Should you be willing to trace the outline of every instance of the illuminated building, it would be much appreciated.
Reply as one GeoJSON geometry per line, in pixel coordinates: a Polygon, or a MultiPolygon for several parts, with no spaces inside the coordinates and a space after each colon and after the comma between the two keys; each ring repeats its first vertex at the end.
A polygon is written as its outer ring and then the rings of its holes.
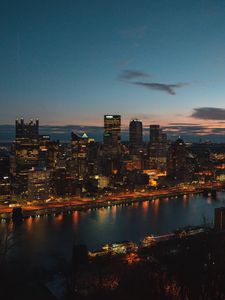
{"type": "Polygon", "coordinates": [[[86,133],[85,133],[81,136],[77,135],[76,133],[72,132],[71,135],[71,175],[75,178],[84,179],[86,175],[87,177],[88,171],[88,153],[89,139],[86,133]]]}
{"type": "Polygon", "coordinates": [[[132,147],[136,147],[141,145],[143,141],[142,124],[143,123],[139,120],[135,119],[131,121],[129,125],[129,142],[131,146],[132,147]]]}
{"type": "Polygon", "coordinates": [[[121,116],[119,115],[105,115],[104,118],[104,138],[105,136],[107,141],[107,137],[110,136],[111,142],[114,144],[116,144],[120,142],[121,138],[121,116]]]}
{"type": "Polygon", "coordinates": [[[123,159],[123,165],[124,169],[128,171],[137,170],[141,170],[143,167],[143,163],[139,156],[135,155],[131,155],[127,157],[128,158],[123,159]]]}
{"type": "Polygon", "coordinates": [[[103,146],[103,155],[101,163],[102,169],[102,175],[109,176],[113,174],[117,174],[121,166],[121,159],[120,161],[121,153],[121,116],[119,115],[105,115],[104,118],[104,125],[103,146]]]}
{"type": "Polygon", "coordinates": [[[100,143],[94,143],[96,142],[92,139],[89,139],[88,150],[88,172],[89,176],[92,176],[97,175],[101,173],[101,162],[100,164],[101,159],[100,155],[101,151],[101,148],[100,143]]]}
{"type": "Polygon", "coordinates": [[[22,118],[21,117],[20,122],[17,118],[15,125],[16,125],[16,139],[26,139],[24,138],[33,139],[38,139],[39,137],[39,122],[38,118],[35,122],[32,120],[28,123],[24,123],[24,119],[22,118]]]}
{"type": "Polygon", "coordinates": [[[156,169],[161,171],[165,171],[166,170],[167,160],[167,153],[168,147],[167,142],[167,138],[165,133],[163,133],[159,125],[150,125],[150,141],[148,149],[149,162],[148,167],[151,169],[156,169]]]}
{"type": "Polygon", "coordinates": [[[46,168],[50,170],[54,169],[58,165],[59,149],[59,142],[50,141],[49,136],[39,135],[39,121],[37,120],[34,122],[32,119],[29,123],[25,123],[23,119],[19,120],[16,120],[15,124],[16,126],[16,138],[12,146],[11,169],[11,173],[13,181],[13,190],[14,194],[20,194],[28,192],[28,174],[31,169],[40,168],[46,168]]]}
{"type": "Polygon", "coordinates": [[[102,252],[108,253],[112,253],[114,255],[119,254],[123,254],[132,252],[136,252],[138,249],[137,243],[136,245],[135,243],[128,241],[123,241],[125,242],[117,243],[113,243],[107,244],[102,247],[102,252]]]}
{"type": "Polygon", "coordinates": [[[219,170],[216,170],[215,173],[215,177],[217,181],[225,181],[225,170],[223,169],[219,170]]]}
{"type": "Polygon", "coordinates": [[[94,176],[90,176],[86,182],[85,189],[89,192],[93,194],[100,190],[104,189],[108,187],[110,183],[110,178],[105,176],[100,175],[96,175],[94,176]]]}
{"type": "Polygon", "coordinates": [[[96,178],[98,181],[98,187],[99,189],[103,189],[109,186],[110,181],[109,177],[103,176],[96,176],[96,178]]]}
{"type": "Polygon", "coordinates": [[[104,134],[103,138],[104,150],[104,154],[110,156],[114,156],[120,154],[121,133],[121,116],[119,115],[105,115],[104,118],[104,134]]]}
{"type": "Polygon", "coordinates": [[[142,243],[141,243],[143,247],[148,247],[153,245],[156,241],[153,235],[149,235],[151,236],[146,236],[142,241],[142,243]]]}
{"type": "Polygon", "coordinates": [[[39,137],[39,165],[48,169],[54,169],[58,165],[59,157],[59,141],[51,141],[49,136],[44,135],[39,137]]]}
{"type": "Polygon", "coordinates": [[[150,125],[150,142],[152,143],[156,143],[160,142],[161,138],[161,132],[160,125],[150,125]]]}
{"type": "Polygon", "coordinates": [[[178,138],[170,147],[169,152],[168,150],[167,170],[167,174],[171,177],[182,180],[184,180],[187,174],[186,163],[186,159],[187,153],[186,146],[184,142],[181,138],[178,138]]]}
{"type": "Polygon", "coordinates": [[[219,208],[215,208],[214,225],[215,229],[219,231],[224,230],[225,230],[225,207],[221,207],[219,208]]]}
{"type": "Polygon", "coordinates": [[[27,184],[28,174],[29,170],[33,168],[38,166],[39,156],[39,123],[37,119],[36,122],[31,121],[26,124],[22,118],[20,121],[16,120],[16,138],[12,146],[12,154],[13,152],[11,163],[11,173],[13,177],[13,190],[15,194],[19,194],[27,192],[27,184]]]}
{"type": "Polygon", "coordinates": [[[7,150],[3,148],[1,149],[0,147],[0,200],[8,200],[6,199],[10,198],[11,192],[11,188],[10,169],[10,158],[9,154],[7,150]]]}
{"type": "Polygon", "coordinates": [[[68,166],[68,162],[71,158],[71,145],[69,145],[64,143],[60,143],[59,146],[59,151],[58,156],[57,163],[56,167],[59,168],[67,168],[68,166]]]}
{"type": "Polygon", "coordinates": [[[28,196],[29,200],[47,200],[49,197],[51,192],[50,177],[50,171],[49,171],[45,169],[36,169],[34,168],[28,172],[28,196]]]}
{"type": "Polygon", "coordinates": [[[7,150],[3,148],[0,148],[0,178],[2,178],[6,176],[9,176],[10,174],[10,156],[7,150]]]}

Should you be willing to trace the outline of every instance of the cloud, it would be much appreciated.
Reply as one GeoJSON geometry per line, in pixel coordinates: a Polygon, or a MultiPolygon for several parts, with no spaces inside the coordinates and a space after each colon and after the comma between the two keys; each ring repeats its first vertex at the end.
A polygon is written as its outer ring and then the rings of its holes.
{"type": "Polygon", "coordinates": [[[178,122],[171,122],[167,125],[178,126],[194,126],[198,125],[197,126],[202,124],[191,123],[181,122],[176,123],[178,122]]]}
{"type": "Polygon", "coordinates": [[[150,76],[146,73],[141,71],[133,70],[123,70],[121,75],[119,77],[120,79],[125,80],[131,80],[135,78],[143,77],[147,77],[150,76]]]}
{"type": "Polygon", "coordinates": [[[120,32],[121,35],[127,38],[131,38],[140,39],[144,37],[147,31],[147,26],[140,26],[136,27],[122,30],[120,32]]]}
{"type": "Polygon", "coordinates": [[[164,126],[163,129],[167,132],[174,132],[176,131],[182,134],[192,134],[202,132],[206,130],[207,129],[208,131],[208,127],[204,125],[192,125],[194,126],[188,125],[174,125],[172,126],[164,126]]]}
{"type": "Polygon", "coordinates": [[[140,86],[145,87],[149,89],[161,91],[165,92],[171,95],[176,95],[176,89],[179,88],[183,87],[187,85],[187,83],[183,83],[169,84],[160,83],[142,82],[133,82],[131,83],[140,86]]]}
{"type": "Polygon", "coordinates": [[[161,91],[165,92],[171,95],[176,95],[176,89],[179,88],[186,86],[189,83],[184,83],[180,82],[175,84],[169,84],[152,82],[134,81],[132,81],[138,78],[148,77],[150,76],[149,74],[142,71],[134,70],[123,70],[121,76],[120,74],[119,79],[130,83],[134,85],[137,85],[148,88],[149,89],[161,91]]]}
{"type": "Polygon", "coordinates": [[[195,108],[193,113],[191,115],[192,118],[207,120],[225,120],[225,109],[221,108],[209,107],[202,107],[198,108],[195,108]]]}

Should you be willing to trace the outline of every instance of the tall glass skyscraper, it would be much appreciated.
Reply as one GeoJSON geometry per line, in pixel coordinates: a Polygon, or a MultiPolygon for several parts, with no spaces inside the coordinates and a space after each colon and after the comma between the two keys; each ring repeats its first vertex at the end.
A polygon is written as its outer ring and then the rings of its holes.
{"type": "Polygon", "coordinates": [[[119,115],[104,115],[104,145],[109,144],[116,146],[120,143],[121,139],[121,116],[119,115]]]}

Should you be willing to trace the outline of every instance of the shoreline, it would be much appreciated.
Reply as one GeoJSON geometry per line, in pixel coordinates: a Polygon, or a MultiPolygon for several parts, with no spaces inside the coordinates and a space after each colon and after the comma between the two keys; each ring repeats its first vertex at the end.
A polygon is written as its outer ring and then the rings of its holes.
{"type": "MultiPolygon", "coordinates": [[[[107,199],[101,202],[97,202],[97,200],[91,200],[94,202],[88,202],[77,204],[71,204],[70,202],[62,204],[60,204],[44,207],[40,206],[33,209],[30,207],[22,207],[21,205],[23,216],[20,220],[21,221],[28,218],[43,217],[41,216],[52,215],[74,211],[85,211],[91,209],[97,209],[123,205],[128,206],[134,203],[149,201],[166,198],[177,197],[187,195],[204,193],[204,189],[199,190],[193,190],[185,191],[171,192],[167,194],[161,193],[163,194],[154,195],[148,194],[150,195],[138,195],[135,197],[129,197],[128,195],[123,198],[117,199],[115,198],[107,199]]],[[[12,213],[13,207],[11,212],[0,212],[0,220],[8,221],[12,220],[12,213]]],[[[221,189],[216,189],[217,192],[221,189]]]]}

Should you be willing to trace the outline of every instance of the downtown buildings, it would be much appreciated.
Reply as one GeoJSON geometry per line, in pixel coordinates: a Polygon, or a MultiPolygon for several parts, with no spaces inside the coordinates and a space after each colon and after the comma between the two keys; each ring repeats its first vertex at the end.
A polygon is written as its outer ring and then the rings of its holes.
{"type": "Polygon", "coordinates": [[[0,151],[0,200],[13,199],[24,199],[28,201],[45,201],[54,197],[89,196],[96,196],[127,191],[153,189],[180,183],[188,183],[216,179],[221,181],[225,178],[222,172],[225,167],[224,156],[225,151],[219,147],[209,148],[209,144],[186,144],[180,137],[175,141],[170,141],[159,124],[153,124],[148,127],[148,141],[143,139],[145,128],[140,120],[134,119],[129,122],[129,141],[121,141],[121,115],[104,115],[103,142],[96,142],[85,133],[71,132],[71,138],[69,143],[61,143],[57,141],[52,141],[50,137],[39,133],[39,121],[37,120],[26,123],[23,119],[15,121],[15,140],[12,144],[10,153],[4,150],[0,151]],[[203,159],[203,152],[209,154],[203,159]]]}
{"type": "Polygon", "coordinates": [[[15,140],[12,145],[11,161],[10,168],[12,184],[12,193],[15,195],[19,195],[33,200],[46,199],[49,197],[50,191],[48,183],[48,180],[43,180],[43,177],[47,178],[49,175],[48,170],[54,168],[56,163],[58,147],[58,143],[51,141],[48,136],[41,136],[39,133],[39,120],[33,121],[32,119],[29,123],[25,123],[23,119],[19,120],[16,120],[15,129],[16,133],[15,140]],[[46,193],[42,193],[44,189],[46,193]],[[35,193],[36,197],[32,197],[35,193]]]}

